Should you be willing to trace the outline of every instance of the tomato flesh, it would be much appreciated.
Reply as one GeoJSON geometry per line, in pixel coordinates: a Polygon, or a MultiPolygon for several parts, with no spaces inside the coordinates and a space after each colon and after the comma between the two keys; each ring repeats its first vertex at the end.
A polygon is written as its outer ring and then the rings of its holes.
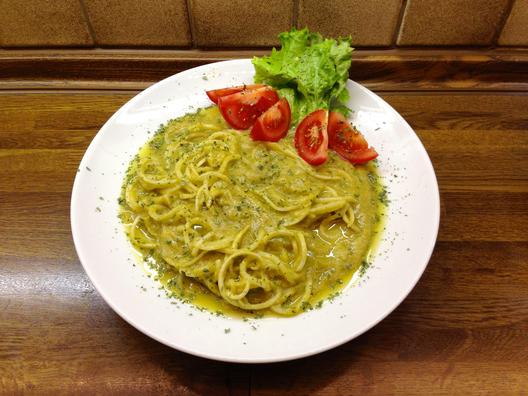
{"type": "Polygon", "coordinates": [[[328,115],[328,111],[321,109],[311,113],[300,122],[296,130],[295,137],[295,146],[300,156],[308,163],[312,165],[319,165],[325,162],[328,157],[328,136],[327,131],[328,115]]]}
{"type": "Polygon", "coordinates": [[[278,94],[270,87],[266,86],[251,90],[243,90],[236,93],[218,98],[218,107],[223,117],[229,125],[235,129],[243,130],[249,128],[255,123],[256,119],[279,100],[278,94]]]}
{"type": "Polygon", "coordinates": [[[368,143],[360,133],[348,123],[347,119],[341,114],[337,112],[330,112],[328,126],[329,144],[329,148],[333,149],[340,148],[352,150],[368,148],[368,143]]]}
{"type": "Polygon", "coordinates": [[[278,141],[287,135],[291,121],[291,112],[289,104],[287,100],[284,97],[272,106],[257,119],[250,132],[250,136],[253,140],[277,142],[278,141]]]}
{"type": "Polygon", "coordinates": [[[210,100],[216,104],[218,104],[218,98],[229,95],[240,92],[244,90],[252,90],[266,86],[263,84],[253,84],[251,85],[244,85],[213,90],[205,91],[210,100]]]}
{"type": "Polygon", "coordinates": [[[376,158],[378,154],[373,148],[369,147],[368,143],[361,133],[351,126],[342,114],[335,112],[330,112],[328,124],[329,146],[333,150],[344,159],[354,164],[362,164],[376,158]]]}
{"type": "Polygon", "coordinates": [[[364,149],[360,149],[352,151],[345,151],[337,149],[335,150],[338,155],[345,160],[349,161],[353,164],[363,164],[378,157],[378,154],[374,148],[368,148],[364,149]]]}

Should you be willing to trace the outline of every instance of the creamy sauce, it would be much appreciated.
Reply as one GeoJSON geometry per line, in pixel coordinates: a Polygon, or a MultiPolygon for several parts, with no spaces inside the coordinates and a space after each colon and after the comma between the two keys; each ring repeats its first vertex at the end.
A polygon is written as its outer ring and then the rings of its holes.
{"type": "Polygon", "coordinates": [[[229,130],[215,106],[169,122],[141,150],[131,164],[123,185],[121,216],[132,244],[141,254],[147,270],[165,287],[168,295],[182,299],[211,312],[240,317],[268,315],[292,315],[321,306],[322,301],[339,293],[361,269],[368,266],[369,256],[381,232],[384,207],[380,198],[384,196],[374,164],[353,166],[332,154],[323,166],[313,167],[299,159],[289,136],[277,143],[253,142],[246,132],[229,130]]]}

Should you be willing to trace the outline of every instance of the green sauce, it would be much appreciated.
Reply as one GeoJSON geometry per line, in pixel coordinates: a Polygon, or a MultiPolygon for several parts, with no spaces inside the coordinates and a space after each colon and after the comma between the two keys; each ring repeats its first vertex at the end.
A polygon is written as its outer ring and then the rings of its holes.
{"type": "MultiPolygon", "coordinates": [[[[387,195],[379,179],[375,162],[355,167],[331,153],[325,165],[314,168],[300,161],[293,149],[292,137],[288,137],[275,144],[251,141],[247,133],[229,130],[215,106],[170,122],[159,130],[132,161],[124,181],[120,200],[121,218],[128,226],[127,231],[131,242],[142,257],[145,271],[163,286],[168,296],[185,301],[215,314],[243,318],[278,314],[268,309],[241,309],[218,295],[219,269],[228,256],[238,249],[252,250],[255,243],[268,235],[285,232],[301,236],[306,245],[306,262],[299,273],[301,285],[310,293],[295,310],[280,316],[286,316],[321,307],[326,300],[331,300],[348,285],[356,282],[369,266],[370,257],[380,239],[387,200],[387,195]],[[188,226],[191,217],[199,217],[216,241],[229,240],[227,246],[210,251],[200,250],[204,244],[210,243],[202,225],[188,226]],[[217,179],[204,187],[196,184],[202,171],[200,166],[205,166],[203,172],[215,172],[217,179]],[[218,130],[228,142],[234,142],[231,147],[220,140],[207,140],[218,130]],[[350,208],[353,224],[345,223],[343,208],[350,208]],[[192,193],[199,187],[206,192],[202,202],[192,193]],[[207,160],[193,160],[195,153],[206,155],[207,160]],[[221,165],[228,156],[234,156],[226,167],[221,165]],[[182,229],[191,230],[184,238],[179,236],[182,229]],[[337,202],[336,210],[323,209],[337,202]],[[309,216],[299,217],[307,209],[309,216]],[[249,231],[238,235],[245,226],[249,231]],[[237,248],[231,247],[238,237],[237,248]],[[178,215],[168,216],[177,209],[178,215]],[[190,163],[195,169],[186,168],[190,163]],[[296,223],[296,216],[303,220],[296,223]]],[[[293,266],[299,255],[296,251],[300,247],[281,237],[274,237],[261,247],[262,254],[270,254],[288,266],[293,266]]],[[[280,278],[281,274],[255,267],[254,274],[269,273],[263,281],[275,290],[291,291],[295,284],[280,278]]],[[[248,303],[268,298],[271,292],[256,287],[247,294],[248,303]]],[[[301,293],[297,291],[280,303],[285,308],[298,304],[301,293]]],[[[228,283],[237,287],[238,278],[232,278],[228,283]]],[[[232,271],[238,271],[240,264],[233,262],[232,271]]]]}

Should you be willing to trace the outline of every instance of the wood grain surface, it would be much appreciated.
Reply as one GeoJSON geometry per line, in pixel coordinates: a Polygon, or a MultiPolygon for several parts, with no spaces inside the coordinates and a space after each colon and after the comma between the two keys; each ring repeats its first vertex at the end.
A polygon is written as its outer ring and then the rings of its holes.
{"type": "Polygon", "coordinates": [[[426,147],[436,171],[441,191],[442,213],[438,242],[426,272],[408,298],[387,318],[365,334],[347,344],[314,357],[280,364],[238,365],[206,360],[175,351],[145,336],[123,321],[100,297],[85,274],[74,251],[69,222],[70,192],[79,161],[94,135],[109,116],[134,95],[135,91],[0,90],[0,394],[55,394],[306,395],[396,394],[401,395],[457,394],[528,395],[528,111],[528,92],[383,92],[383,97],[410,122],[426,147]]]}
{"type": "MultiPolygon", "coordinates": [[[[234,59],[247,58],[268,54],[270,50],[243,50],[239,48],[235,50],[164,50],[140,49],[130,50],[108,49],[94,49],[0,50],[0,89],[93,89],[116,90],[145,88],[155,82],[181,71],[212,62],[234,59]]],[[[355,51],[349,77],[376,91],[451,90],[464,91],[494,90],[505,91],[528,91],[528,49],[517,48],[488,50],[462,49],[430,49],[426,51],[409,48],[393,49],[360,49],[355,51]]]]}

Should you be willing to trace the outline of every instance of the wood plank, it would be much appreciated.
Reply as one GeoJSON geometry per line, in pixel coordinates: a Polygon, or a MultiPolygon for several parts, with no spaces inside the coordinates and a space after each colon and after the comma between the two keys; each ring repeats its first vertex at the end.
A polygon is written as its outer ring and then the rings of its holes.
{"type": "MultiPolygon", "coordinates": [[[[48,50],[0,50],[0,89],[40,89],[44,88],[67,89],[142,89],[147,85],[184,70],[208,63],[231,59],[248,58],[269,54],[269,50],[165,50],[71,49],[67,50],[52,49],[48,50]]],[[[396,49],[361,49],[354,51],[353,64],[349,75],[352,79],[376,90],[436,90],[440,89],[459,90],[527,90],[528,78],[525,72],[528,59],[528,52],[522,49],[478,50],[459,49],[443,50],[439,49],[421,50],[400,48],[396,49]]]]}
{"type": "Polygon", "coordinates": [[[76,172],[85,150],[58,150],[36,149],[34,150],[0,150],[0,178],[2,182],[0,185],[0,192],[18,191],[19,192],[70,192],[76,172]]]}
{"type": "Polygon", "coordinates": [[[525,110],[528,105],[528,91],[514,94],[496,93],[479,93],[469,94],[465,93],[425,92],[393,93],[381,93],[381,97],[388,101],[410,124],[414,128],[418,130],[424,129],[433,130],[479,130],[488,131],[496,129],[519,130],[528,130],[528,116],[525,110]]]}
{"type": "Polygon", "coordinates": [[[442,204],[441,221],[438,240],[443,241],[464,241],[471,240],[494,241],[528,241],[528,193],[493,192],[489,191],[483,192],[445,192],[441,191],[441,198],[442,204]]]}
{"type": "Polygon", "coordinates": [[[132,97],[135,93],[127,93],[111,92],[107,93],[87,92],[41,92],[10,92],[0,91],[0,149],[31,148],[61,149],[65,148],[74,149],[86,149],[94,135],[112,114],[132,97]]]}
{"type": "Polygon", "coordinates": [[[383,96],[415,127],[435,166],[441,191],[442,215],[439,239],[426,272],[411,294],[391,315],[367,333],[341,347],[307,359],[271,365],[247,366],[206,361],[173,350],[148,338],[121,320],[96,292],[79,263],[72,242],[69,223],[69,205],[71,189],[79,161],[95,133],[111,114],[136,93],[104,91],[0,92],[0,286],[0,394],[33,393],[213,394],[248,394],[250,390],[256,395],[299,394],[522,394],[528,387],[528,266],[528,120],[526,114],[528,95],[508,93],[471,93],[383,92],[383,96]]]}
{"type": "Polygon", "coordinates": [[[503,129],[490,130],[450,129],[424,129],[416,131],[427,151],[433,163],[438,180],[443,192],[462,191],[497,191],[528,192],[528,180],[526,176],[528,172],[528,135],[527,130],[517,129],[513,130],[503,129]]]}
{"type": "MultiPolygon", "coordinates": [[[[522,286],[528,281],[528,272],[526,268],[526,259],[528,255],[528,244],[524,242],[450,242],[438,242],[423,278],[407,299],[397,310],[402,317],[400,327],[409,324],[419,328],[446,328],[483,329],[497,326],[528,325],[528,289],[522,286]]],[[[528,353],[528,348],[521,353],[528,353]]],[[[524,341],[528,343],[528,338],[524,341]]]]}
{"type": "Polygon", "coordinates": [[[71,193],[69,191],[54,193],[28,192],[3,193],[0,202],[0,211],[3,215],[0,219],[0,231],[3,241],[0,245],[0,256],[44,258],[62,258],[75,259],[76,255],[71,234],[69,215],[69,205],[71,193]]]}
{"type": "Polygon", "coordinates": [[[344,362],[336,360],[336,356],[330,353],[314,359],[278,365],[274,367],[255,368],[255,377],[252,381],[252,396],[277,395],[277,389],[281,389],[281,394],[310,395],[346,395],[350,394],[397,395],[450,395],[457,394],[480,395],[522,395],[526,388],[526,370],[518,364],[481,362],[468,364],[445,362],[398,362],[366,364],[352,360],[344,362]]]}
{"type": "MultiPolygon", "coordinates": [[[[66,390],[73,392],[100,390],[165,392],[171,389],[187,394],[224,394],[220,390],[226,386],[221,379],[225,377],[239,395],[247,391],[241,377],[251,372],[255,394],[277,394],[279,390],[305,394],[338,394],[344,386],[347,392],[391,393],[395,383],[405,383],[409,392],[416,390],[435,392],[469,391],[466,381],[481,380],[488,387],[487,378],[492,375],[509,380],[502,385],[528,386],[524,363],[528,357],[528,292],[524,286],[528,280],[525,264],[528,248],[527,243],[473,243],[440,243],[424,276],[409,298],[390,316],[369,332],[344,346],[315,357],[287,363],[250,367],[211,362],[174,351],[142,335],[119,318],[98,295],[75,259],[0,258],[0,275],[13,281],[0,284],[0,318],[8,336],[0,345],[0,371],[4,368],[5,389],[29,389],[31,384],[42,391],[51,390],[62,379],[66,390]],[[499,301],[519,301],[524,309],[504,310],[499,301]],[[16,363],[7,367],[2,367],[2,360],[16,363]],[[443,372],[452,366],[451,371],[441,382],[443,372]],[[363,375],[371,379],[370,385],[365,387],[363,375]],[[64,350],[74,350],[76,355],[64,354],[64,350]]],[[[405,388],[394,392],[401,395],[405,388]]],[[[498,391],[509,389],[490,387],[498,391]]]]}

